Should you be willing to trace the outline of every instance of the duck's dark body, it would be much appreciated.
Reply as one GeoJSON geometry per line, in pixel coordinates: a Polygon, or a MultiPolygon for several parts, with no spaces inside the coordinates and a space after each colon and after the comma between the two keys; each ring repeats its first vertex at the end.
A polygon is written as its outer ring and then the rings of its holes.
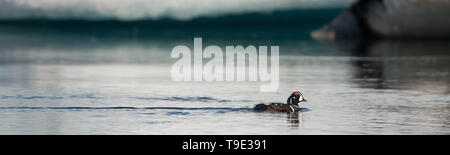
{"type": "Polygon", "coordinates": [[[256,105],[253,109],[255,110],[262,111],[268,111],[285,112],[297,112],[301,109],[298,106],[290,104],[276,103],[271,103],[269,104],[260,104],[256,105]]]}
{"type": "Polygon", "coordinates": [[[259,111],[267,111],[286,112],[298,112],[300,111],[299,104],[301,102],[306,102],[306,101],[303,97],[303,95],[299,92],[297,91],[293,93],[288,97],[286,104],[282,103],[278,103],[260,104],[256,105],[253,109],[259,111]]]}

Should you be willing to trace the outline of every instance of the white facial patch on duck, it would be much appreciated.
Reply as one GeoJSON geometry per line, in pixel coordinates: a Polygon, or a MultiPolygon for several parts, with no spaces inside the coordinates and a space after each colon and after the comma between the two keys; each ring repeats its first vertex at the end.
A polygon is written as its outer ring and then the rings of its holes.
{"type": "Polygon", "coordinates": [[[301,94],[298,101],[300,102],[303,101],[303,96],[301,94]]]}

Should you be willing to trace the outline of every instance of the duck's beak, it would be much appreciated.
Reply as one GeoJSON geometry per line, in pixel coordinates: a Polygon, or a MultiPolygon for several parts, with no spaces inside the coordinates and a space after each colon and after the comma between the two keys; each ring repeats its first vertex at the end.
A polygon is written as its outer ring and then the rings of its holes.
{"type": "Polygon", "coordinates": [[[303,98],[302,102],[307,102],[307,100],[303,98]]]}

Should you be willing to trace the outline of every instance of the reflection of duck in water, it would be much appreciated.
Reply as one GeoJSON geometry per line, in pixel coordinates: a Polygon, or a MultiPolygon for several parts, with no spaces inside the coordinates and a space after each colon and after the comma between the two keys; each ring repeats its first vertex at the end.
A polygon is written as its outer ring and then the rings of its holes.
{"type": "Polygon", "coordinates": [[[265,104],[260,104],[256,105],[253,109],[255,110],[262,111],[271,110],[269,111],[286,112],[296,112],[300,111],[299,103],[301,102],[305,102],[307,101],[300,92],[296,91],[290,95],[287,101],[287,104],[281,103],[271,103],[267,105],[265,104]]]}
{"type": "Polygon", "coordinates": [[[286,113],[287,115],[287,123],[292,127],[298,127],[302,126],[302,114],[299,112],[290,112],[286,113]]]}

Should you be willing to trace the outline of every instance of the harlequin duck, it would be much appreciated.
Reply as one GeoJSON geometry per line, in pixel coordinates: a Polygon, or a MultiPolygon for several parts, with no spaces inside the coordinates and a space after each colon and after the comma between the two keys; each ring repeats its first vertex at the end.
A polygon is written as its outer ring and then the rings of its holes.
{"type": "Polygon", "coordinates": [[[301,102],[305,102],[307,101],[300,92],[296,91],[291,94],[287,100],[287,104],[281,103],[271,103],[267,105],[265,104],[260,104],[256,105],[253,109],[259,111],[264,111],[269,110],[279,112],[297,112],[300,110],[299,103],[301,102]]]}

